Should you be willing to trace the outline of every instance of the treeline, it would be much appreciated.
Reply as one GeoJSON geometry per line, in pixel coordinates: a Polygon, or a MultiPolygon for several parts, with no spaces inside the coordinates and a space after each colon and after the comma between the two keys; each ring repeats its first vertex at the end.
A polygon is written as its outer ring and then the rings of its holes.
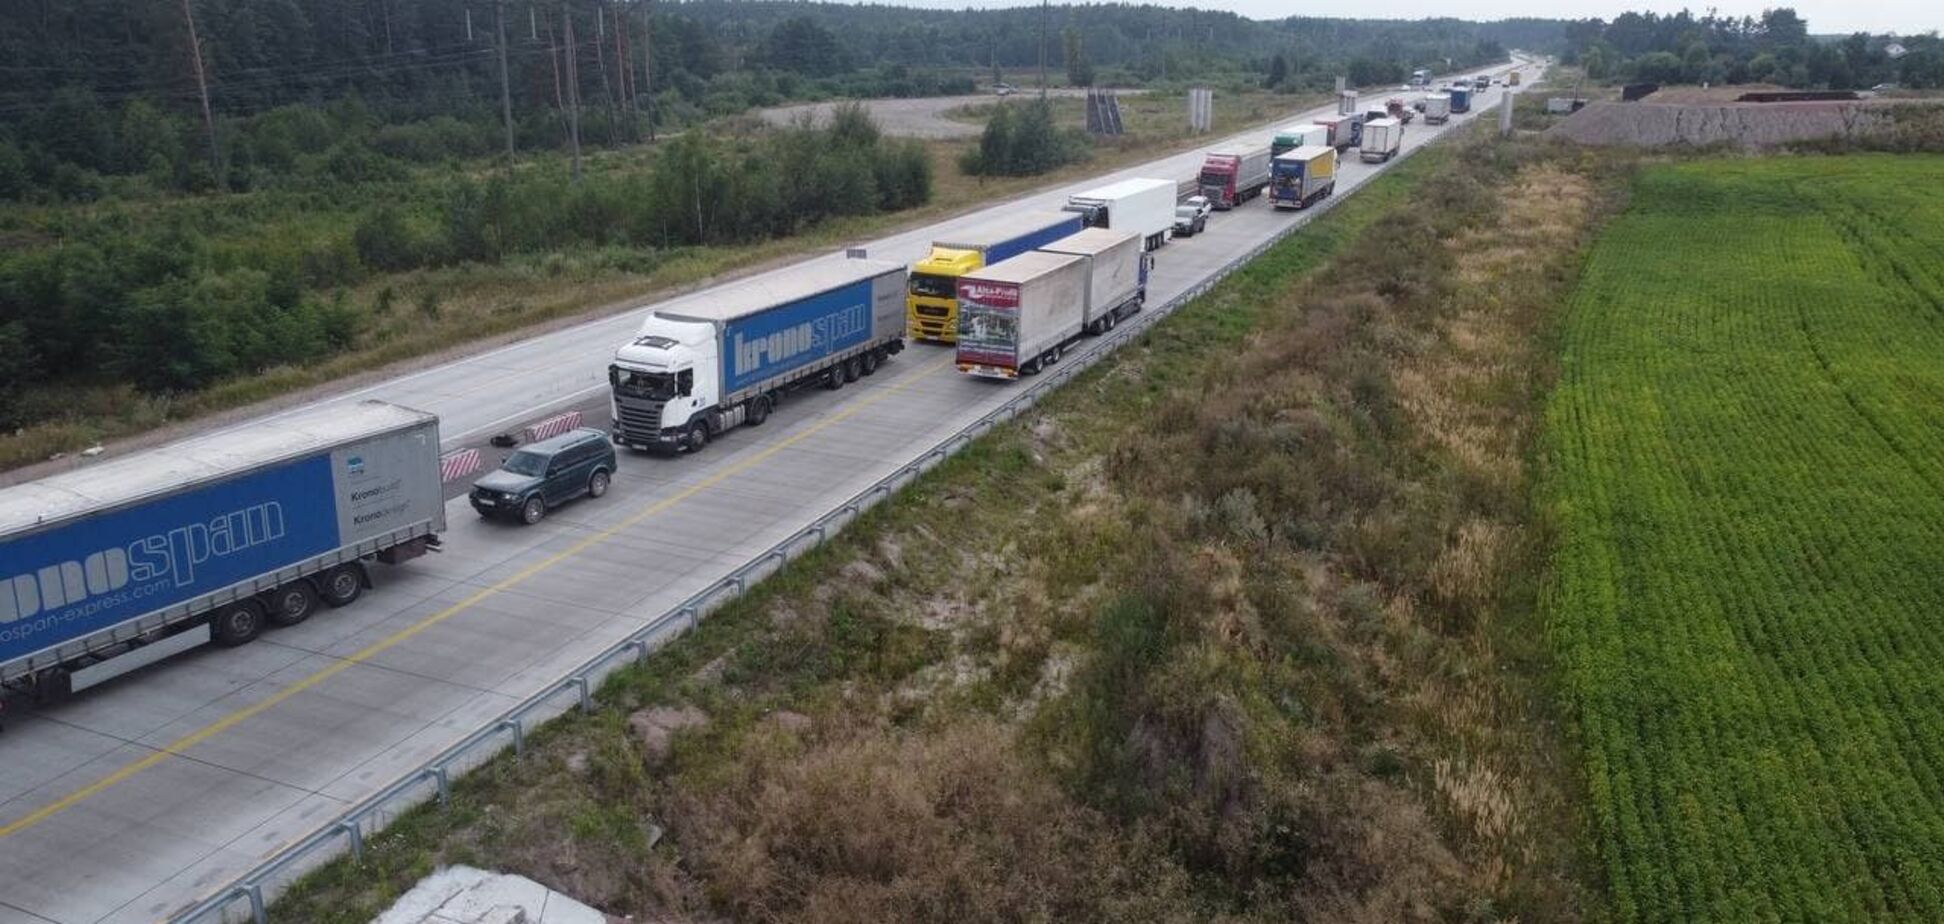
{"type": "Polygon", "coordinates": [[[845,107],[826,128],[794,127],[735,141],[690,133],[661,147],[646,170],[590,172],[577,184],[557,162],[513,173],[452,171],[440,180],[367,180],[311,190],[280,191],[256,200],[202,198],[154,209],[139,206],[50,212],[43,225],[15,228],[22,246],[0,254],[0,428],[30,424],[60,409],[18,399],[36,389],[126,382],[148,393],[180,392],[278,365],[302,365],[347,348],[362,334],[371,306],[361,305],[346,290],[380,273],[465,263],[485,263],[579,248],[617,247],[652,255],[695,245],[740,243],[795,233],[832,217],[908,208],[929,200],[932,180],[926,152],[915,143],[885,140],[862,110],[845,107]]]}
{"type": "Polygon", "coordinates": [[[1935,34],[1899,38],[1858,33],[1833,41],[1811,36],[1808,23],[1792,7],[1766,10],[1760,17],[1731,17],[1708,13],[1698,17],[1685,10],[1671,15],[1628,12],[1609,22],[1593,18],[1566,25],[1564,63],[1581,65],[1594,80],[1723,84],[1770,83],[1797,88],[1860,89],[1889,83],[1920,89],[1944,86],[1944,45],[1935,34]]]}

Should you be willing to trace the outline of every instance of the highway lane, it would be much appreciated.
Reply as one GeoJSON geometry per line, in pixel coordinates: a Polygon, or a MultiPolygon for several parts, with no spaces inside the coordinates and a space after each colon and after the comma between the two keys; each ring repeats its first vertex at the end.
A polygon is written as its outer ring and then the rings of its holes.
{"type": "MultiPolygon", "coordinates": [[[[378,587],[357,604],[234,650],[203,650],[121,679],[61,706],[14,718],[0,743],[0,921],[153,921],[218,888],[287,842],[298,839],[590,656],[908,461],[1005,399],[1008,386],[960,376],[950,365],[950,349],[918,344],[871,377],[835,393],[814,389],[786,402],[764,427],[733,430],[696,457],[625,456],[613,493],[561,509],[534,529],[482,522],[459,499],[449,505],[448,552],[373,573],[378,587]]],[[[462,442],[598,396],[611,350],[639,321],[631,311],[349,393],[330,401],[380,397],[441,414],[448,443],[462,442]]],[[[1206,233],[1160,249],[1149,299],[1157,304],[1190,287],[1233,256],[1308,214],[1275,212],[1261,199],[1215,218],[1206,233]]],[[[940,231],[980,220],[975,215],[868,244],[874,256],[912,261],[940,231]]],[[[1186,177],[1199,166],[1199,154],[1183,154],[1084,184],[1132,176],[1186,177]]],[[[1382,169],[1352,161],[1344,167],[1337,195],[1345,195],[1382,169]]],[[[1037,195],[1004,207],[1057,207],[1074,188],[1037,195]]],[[[1404,133],[1409,148],[1440,132],[1419,121],[1404,133]]]]}

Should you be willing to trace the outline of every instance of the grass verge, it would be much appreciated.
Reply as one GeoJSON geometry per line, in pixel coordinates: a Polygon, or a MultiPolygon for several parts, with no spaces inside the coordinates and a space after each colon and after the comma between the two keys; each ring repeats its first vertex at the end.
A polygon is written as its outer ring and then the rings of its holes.
{"type": "Polygon", "coordinates": [[[1526,480],[1533,411],[1549,380],[1549,305],[1572,281],[1586,228],[1604,209],[1603,172],[1534,147],[1440,146],[1407,161],[1057,393],[1026,419],[992,433],[600,693],[600,711],[548,724],[521,760],[502,756],[459,783],[450,808],[415,810],[370,844],[363,864],[336,862],[296,885],[275,909],[282,920],[364,921],[437,864],[464,862],[523,873],[615,912],[656,919],[835,920],[1577,920],[1588,905],[1577,860],[1579,810],[1550,719],[1526,480]]]}

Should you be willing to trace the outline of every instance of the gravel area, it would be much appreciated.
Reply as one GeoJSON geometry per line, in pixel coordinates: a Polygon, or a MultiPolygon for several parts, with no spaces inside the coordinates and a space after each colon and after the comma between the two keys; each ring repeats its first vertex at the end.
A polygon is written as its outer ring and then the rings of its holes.
{"type": "MultiPolygon", "coordinates": [[[[976,137],[982,129],[978,125],[945,118],[945,112],[968,105],[993,102],[1001,98],[991,94],[939,97],[860,100],[869,109],[882,131],[889,135],[933,139],[976,137]]],[[[826,119],[837,102],[822,102],[761,109],[758,115],[774,125],[788,125],[805,113],[811,113],[819,122],[826,119]]],[[[1052,89],[1048,95],[1067,96],[1085,96],[1084,89],[1052,89]]],[[[1016,96],[1026,98],[1037,91],[1022,89],[1016,96]]]]}

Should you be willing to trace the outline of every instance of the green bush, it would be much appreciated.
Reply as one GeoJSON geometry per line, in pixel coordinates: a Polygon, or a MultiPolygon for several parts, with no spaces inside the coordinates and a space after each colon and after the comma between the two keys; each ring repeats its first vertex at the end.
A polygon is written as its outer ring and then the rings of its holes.
{"type": "Polygon", "coordinates": [[[960,160],[961,169],[970,176],[1024,176],[1037,175],[1064,165],[1085,160],[1090,155],[1090,141],[1082,131],[1060,128],[1055,124],[1051,104],[1045,100],[1035,100],[1022,104],[1001,104],[996,107],[982,134],[979,146],[966,152],[960,160]]]}

